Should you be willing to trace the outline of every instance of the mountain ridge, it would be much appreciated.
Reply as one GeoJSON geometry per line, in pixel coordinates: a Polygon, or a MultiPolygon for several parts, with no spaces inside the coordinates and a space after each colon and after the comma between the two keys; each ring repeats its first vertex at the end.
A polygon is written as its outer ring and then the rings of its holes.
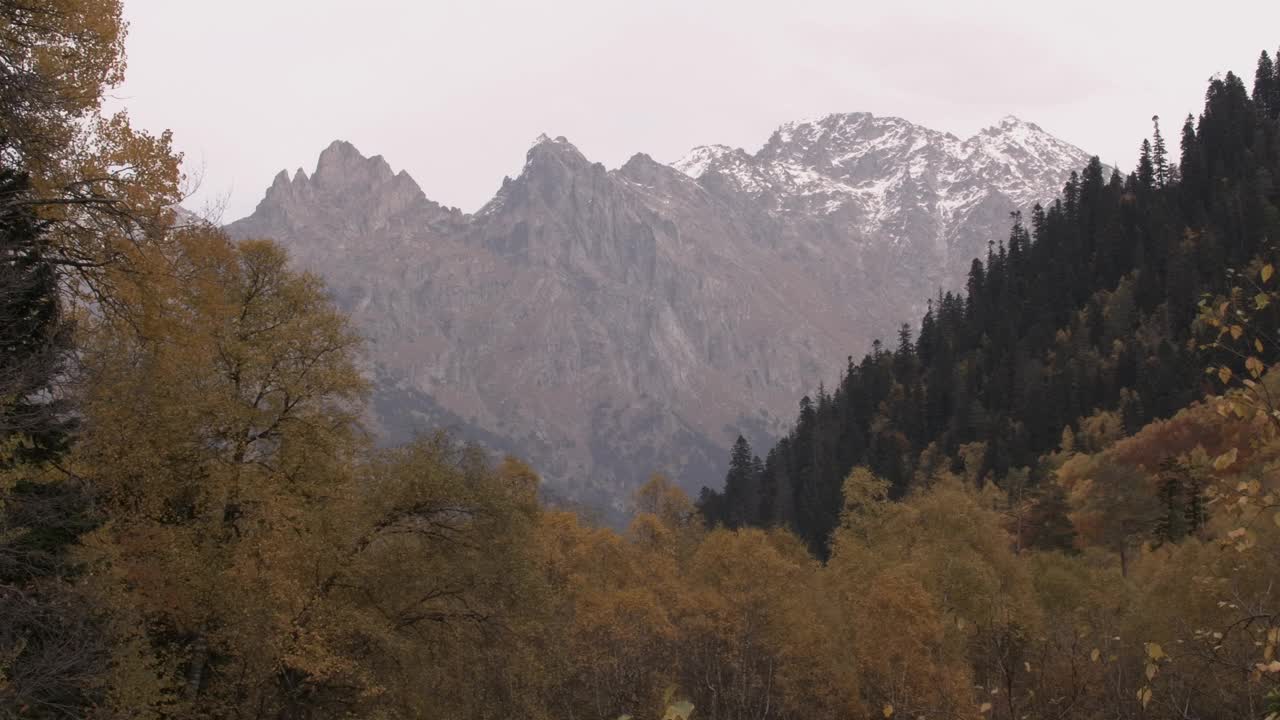
{"type": "MultiPolygon", "coordinates": [[[[792,401],[838,373],[838,360],[897,330],[939,288],[956,287],[973,256],[1007,231],[1008,212],[1028,208],[1028,197],[1051,198],[1087,155],[1020,120],[978,142],[862,112],[782,126],[754,156],[741,150],[703,154],[707,166],[691,174],[692,163],[663,164],[640,152],[614,170],[592,161],[564,137],[538,136],[519,174],[505,178],[491,201],[470,214],[432,202],[404,170],[396,174],[381,156],[364,157],[352,144],[336,140],[321,153],[314,173],[279,174],[252,215],[227,226],[234,236],[270,236],[290,248],[297,264],[326,278],[336,299],[370,338],[370,362],[387,386],[413,387],[416,406],[426,397],[465,435],[511,438],[509,450],[526,456],[572,499],[621,507],[622,497],[651,471],[668,471],[691,488],[714,480],[728,446],[740,432],[763,444],[788,423],[792,401]],[[940,203],[939,196],[968,192],[954,209],[940,203]],[[973,141],[967,155],[955,149],[973,141]]],[[[375,426],[388,437],[431,423],[440,414],[397,407],[393,392],[383,393],[375,426]]]]}

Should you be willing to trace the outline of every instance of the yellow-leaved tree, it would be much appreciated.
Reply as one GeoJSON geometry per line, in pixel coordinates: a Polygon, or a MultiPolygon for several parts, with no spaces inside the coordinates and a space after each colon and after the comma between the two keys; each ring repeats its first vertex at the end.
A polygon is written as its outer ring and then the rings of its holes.
{"type": "Polygon", "coordinates": [[[300,663],[306,671],[342,672],[342,664],[317,637],[303,638],[291,625],[289,606],[311,568],[302,566],[314,534],[326,521],[317,514],[349,489],[354,455],[363,442],[356,422],[364,384],[353,362],[359,339],[329,303],[318,280],[288,271],[285,253],[266,241],[236,245],[214,228],[179,232],[169,252],[149,254],[147,272],[125,277],[119,288],[130,312],[102,315],[85,323],[83,349],[85,369],[84,432],[67,466],[94,486],[105,522],[84,541],[84,559],[93,566],[96,589],[117,615],[121,644],[133,643],[147,670],[119,661],[111,695],[123,706],[179,708],[216,715],[249,697],[269,696],[282,670],[300,663]],[[134,679],[156,675],[159,682],[139,688],[122,674],[134,679]]]}
{"type": "Polygon", "coordinates": [[[436,434],[390,450],[373,451],[358,424],[366,385],[355,364],[361,341],[330,303],[318,279],[289,270],[285,252],[267,241],[233,242],[215,228],[184,230],[122,294],[132,312],[97,316],[86,329],[84,431],[65,469],[83,477],[98,493],[103,525],[85,538],[81,555],[92,571],[90,590],[109,614],[118,648],[107,684],[107,706],[157,717],[307,717],[361,713],[414,718],[435,712],[468,717],[536,716],[543,679],[528,649],[545,600],[534,560],[538,478],[515,459],[494,467],[485,454],[436,434]]]}
{"type": "Polygon", "coordinates": [[[103,107],[109,89],[123,80],[125,66],[124,45],[126,30],[120,0],[0,0],[0,168],[28,175],[33,192],[15,201],[34,206],[47,225],[52,248],[46,259],[63,270],[68,291],[93,299],[100,308],[116,306],[110,273],[138,262],[138,253],[148,245],[166,241],[173,216],[170,208],[182,198],[181,157],[172,150],[169,132],[153,135],[133,128],[125,111],[108,114],[103,107]]]}
{"type": "Polygon", "coordinates": [[[860,679],[859,698],[864,716],[890,709],[905,716],[956,716],[991,707],[1002,692],[1014,703],[1009,691],[1022,683],[1026,646],[1040,624],[1041,617],[1033,600],[1029,574],[1013,552],[1013,539],[1004,527],[1004,518],[967,485],[951,477],[940,477],[930,488],[897,504],[887,501],[887,484],[863,468],[855,468],[845,481],[843,522],[834,535],[828,582],[844,613],[839,629],[847,646],[858,648],[847,661],[853,664],[850,674],[860,679]]]}

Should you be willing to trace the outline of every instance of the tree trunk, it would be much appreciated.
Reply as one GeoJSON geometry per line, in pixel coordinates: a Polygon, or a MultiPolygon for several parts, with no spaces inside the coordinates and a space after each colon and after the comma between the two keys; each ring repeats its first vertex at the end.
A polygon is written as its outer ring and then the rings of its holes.
{"type": "Polygon", "coordinates": [[[190,664],[187,674],[185,688],[185,696],[190,700],[194,700],[199,693],[207,663],[208,653],[208,645],[204,637],[200,636],[190,645],[191,655],[190,664]]]}

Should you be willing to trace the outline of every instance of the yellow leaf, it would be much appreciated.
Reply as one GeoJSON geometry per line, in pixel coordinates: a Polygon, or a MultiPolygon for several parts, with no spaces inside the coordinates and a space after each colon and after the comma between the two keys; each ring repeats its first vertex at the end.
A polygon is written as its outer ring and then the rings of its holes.
{"type": "Polygon", "coordinates": [[[1232,448],[1231,450],[1221,455],[1215,459],[1213,465],[1215,469],[1220,471],[1225,470],[1236,462],[1238,455],[1238,448],[1232,448]]]}
{"type": "Polygon", "coordinates": [[[1251,356],[1246,359],[1246,368],[1254,378],[1259,378],[1266,368],[1263,363],[1258,357],[1251,356]]]}
{"type": "Polygon", "coordinates": [[[1145,709],[1151,699],[1152,695],[1151,689],[1148,687],[1142,687],[1137,694],[1137,698],[1145,709]]]}
{"type": "Polygon", "coordinates": [[[1160,644],[1152,642],[1151,643],[1147,643],[1145,648],[1148,656],[1153,660],[1159,660],[1165,656],[1164,652],[1160,644]]]}
{"type": "Polygon", "coordinates": [[[985,713],[991,711],[992,707],[992,703],[986,702],[982,703],[979,709],[981,713],[985,713]]]}
{"type": "Polygon", "coordinates": [[[1145,668],[1145,674],[1148,680],[1152,680],[1158,672],[1158,666],[1153,663],[1148,663],[1145,668]]]}
{"type": "Polygon", "coordinates": [[[694,705],[687,701],[680,701],[670,705],[665,714],[663,720],[689,720],[694,709],[694,705]]]}
{"type": "Polygon", "coordinates": [[[1262,310],[1268,307],[1270,303],[1270,297],[1265,293],[1258,293],[1254,298],[1255,307],[1259,310],[1262,310]]]}
{"type": "Polygon", "coordinates": [[[1262,268],[1261,273],[1261,279],[1264,284],[1268,282],[1274,273],[1274,269],[1271,264],[1267,264],[1262,268]]]}
{"type": "Polygon", "coordinates": [[[885,704],[882,711],[884,718],[890,718],[894,713],[894,709],[892,704],[885,704]]]}
{"type": "Polygon", "coordinates": [[[1229,328],[1233,339],[1238,339],[1244,334],[1244,330],[1242,326],[1238,325],[1233,325],[1229,328]]]}
{"type": "Polygon", "coordinates": [[[1231,370],[1224,366],[1219,369],[1218,375],[1222,383],[1229,383],[1231,379],[1233,374],[1231,370]]]}
{"type": "MultiPolygon", "coordinates": [[[[1096,648],[1092,650],[1090,657],[1091,657],[1091,661],[1095,663],[1099,662],[1100,658],[1100,651],[1096,648]]],[[[1280,514],[1276,517],[1280,518],[1280,514]]]]}

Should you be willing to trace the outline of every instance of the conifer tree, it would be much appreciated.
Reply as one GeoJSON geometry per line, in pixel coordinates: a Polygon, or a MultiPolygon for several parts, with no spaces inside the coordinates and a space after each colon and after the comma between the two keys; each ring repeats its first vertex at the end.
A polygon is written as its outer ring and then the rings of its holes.
{"type": "Polygon", "coordinates": [[[73,478],[45,477],[45,468],[66,452],[74,428],[66,401],[55,385],[69,350],[67,326],[63,319],[55,269],[46,259],[45,227],[34,212],[26,176],[8,169],[0,171],[0,707],[60,707],[76,713],[93,705],[92,692],[108,661],[109,643],[93,607],[73,589],[80,572],[70,553],[82,534],[94,526],[93,508],[88,490],[73,478]]]}
{"type": "Polygon", "coordinates": [[[1154,170],[1154,178],[1157,186],[1162,188],[1167,185],[1169,177],[1169,168],[1166,145],[1160,130],[1158,115],[1151,117],[1154,126],[1152,147],[1152,162],[1154,170]]]}
{"type": "Polygon", "coordinates": [[[1204,493],[1204,484],[1200,477],[1195,474],[1190,474],[1188,478],[1185,492],[1186,496],[1184,511],[1184,525],[1187,535],[1198,536],[1208,521],[1208,514],[1206,500],[1204,493]]]}
{"type": "Polygon", "coordinates": [[[724,496],[724,512],[723,523],[727,526],[733,528],[756,523],[758,519],[759,493],[759,477],[756,471],[756,461],[749,443],[743,436],[739,435],[731,449],[730,466],[726,476],[724,496]]]}
{"type": "Polygon", "coordinates": [[[1273,67],[1274,71],[1272,85],[1271,83],[1272,94],[1269,104],[1270,112],[1270,116],[1272,120],[1280,119],[1280,49],[1278,49],[1273,61],[1273,67]]]}
{"type": "Polygon", "coordinates": [[[45,257],[47,247],[42,224],[35,215],[26,176],[4,169],[0,174],[0,469],[17,463],[44,460],[62,449],[68,424],[62,404],[51,399],[49,391],[67,347],[66,325],[63,321],[55,268],[45,257]]]}
{"type": "Polygon", "coordinates": [[[1151,141],[1144,139],[1141,145],[1140,154],[1136,174],[1139,186],[1145,189],[1149,190],[1155,186],[1156,172],[1153,157],[1151,141]]]}
{"type": "Polygon", "coordinates": [[[1252,99],[1261,116],[1276,118],[1277,109],[1273,105],[1276,94],[1276,82],[1277,72],[1276,67],[1268,53],[1264,50],[1261,54],[1257,65],[1253,87],[1252,99]]]}
{"type": "Polygon", "coordinates": [[[1157,495],[1160,506],[1160,512],[1153,532],[1156,542],[1161,544],[1176,542],[1187,534],[1188,509],[1185,497],[1184,469],[1174,460],[1167,460],[1161,465],[1158,481],[1157,495]]]}

